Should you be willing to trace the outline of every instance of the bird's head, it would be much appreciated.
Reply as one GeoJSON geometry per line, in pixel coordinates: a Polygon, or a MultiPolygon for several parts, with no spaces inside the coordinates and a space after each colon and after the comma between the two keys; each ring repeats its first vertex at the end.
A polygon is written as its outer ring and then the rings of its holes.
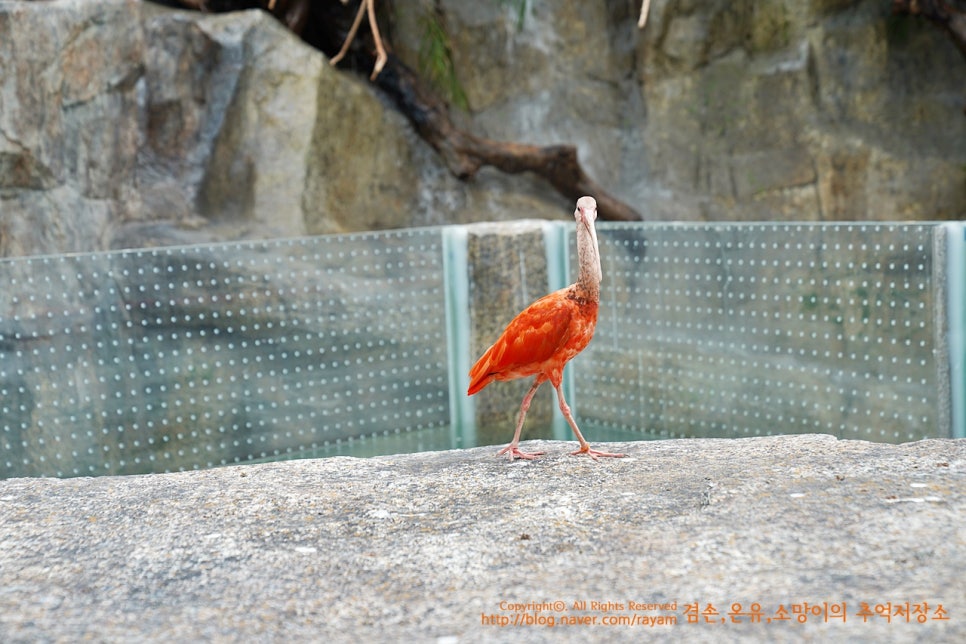
{"type": "Polygon", "coordinates": [[[574,215],[577,223],[593,229],[593,223],[597,217],[597,204],[595,199],[589,196],[585,196],[578,199],[574,215]]]}
{"type": "Polygon", "coordinates": [[[583,230],[589,236],[589,240],[592,240],[595,251],[597,247],[597,237],[594,223],[597,218],[597,204],[595,199],[589,196],[585,196],[578,199],[574,215],[577,223],[578,235],[578,240],[581,236],[579,233],[583,230]]]}

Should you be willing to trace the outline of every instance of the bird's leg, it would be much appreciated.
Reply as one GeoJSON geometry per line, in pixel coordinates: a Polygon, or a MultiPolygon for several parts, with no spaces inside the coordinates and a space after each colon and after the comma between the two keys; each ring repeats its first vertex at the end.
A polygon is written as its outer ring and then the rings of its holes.
{"type": "Polygon", "coordinates": [[[566,402],[562,390],[562,386],[559,384],[555,386],[559,402],[559,406],[568,423],[574,432],[580,444],[580,448],[570,454],[575,455],[586,454],[596,461],[598,457],[624,457],[625,455],[621,453],[612,453],[600,451],[592,449],[589,444],[582,435],[574,419],[569,406],[566,402]]]}
{"type": "Polygon", "coordinates": [[[498,456],[508,453],[511,461],[517,458],[532,460],[545,452],[535,452],[529,453],[521,452],[518,448],[519,441],[525,417],[534,396],[538,388],[543,381],[538,377],[523,399],[521,406],[515,431],[512,441],[509,445],[498,452],[498,456]]]}

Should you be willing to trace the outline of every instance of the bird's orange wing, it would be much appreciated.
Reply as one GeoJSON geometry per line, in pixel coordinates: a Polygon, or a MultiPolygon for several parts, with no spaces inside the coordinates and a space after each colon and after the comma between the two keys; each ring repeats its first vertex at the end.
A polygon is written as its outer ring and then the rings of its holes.
{"type": "Polygon", "coordinates": [[[543,365],[565,346],[568,340],[573,312],[573,303],[565,298],[559,291],[537,300],[513,319],[495,343],[487,350],[470,371],[470,386],[467,395],[473,395],[494,380],[506,380],[534,375],[541,372],[543,365]]]}

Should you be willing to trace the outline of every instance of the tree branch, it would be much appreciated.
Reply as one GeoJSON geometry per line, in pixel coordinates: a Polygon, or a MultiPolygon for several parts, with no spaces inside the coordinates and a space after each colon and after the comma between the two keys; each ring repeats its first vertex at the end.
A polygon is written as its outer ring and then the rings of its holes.
{"type": "Polygon", "coordinates": [[[399,110],[408,118],[422,138],[439,153],[450,172],[462,180],[470,179],[484,166],[490,166],[509,174],[531,172],[545,179],[561,194],[569,199],[575,199],[588,194],[595,196],[602,219],[629,221],[642,220],[640,213],[609,194],[583,170],[578,161],[576,147],[567,145],[539,146],[509,142],[500,142],[476,136],[457,127],[451,122],[446,105],[425,87],[416,74],[391,53],[382,72],[375,80],[375,84],[394,100],[399,110]]]}

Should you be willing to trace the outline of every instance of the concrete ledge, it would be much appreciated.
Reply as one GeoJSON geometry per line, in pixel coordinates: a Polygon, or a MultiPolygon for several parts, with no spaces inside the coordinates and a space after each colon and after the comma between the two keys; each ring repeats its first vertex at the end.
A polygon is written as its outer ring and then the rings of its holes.
{"type": "Polygon", "coordinates": [[[966,641],[966,440],[932,440],[896,445],[837,440],[829,436],[803,435],[735,440],[680,440],[609,445],[629,453],[628,459],[594,461],[566,456],[573,443],[528,442],[549,454],[534,463],[507,463],[491,447],[368,459],[332,458],[159,475],[73,479],[15,479],[0,481],[0,639],[4,641],[371,641],[377,638],[417,641],[638,641],[644,633],[668,640],[707,641],[754,640],[966,641]],[[776,622],[777,610],[803,604],[846,603],[846,623],[809,614],[806,622],[776,622]],[[929,604],[925,622],[858,616],[862,604],[929,604]],[[734,604],[761,604],[761,623],[733,623],[727,614],[734,604]],[[686,603],[717,608],[714,623],[687,624],[686,603]],[[603,626],[612,615],[654,622],[678,620],[676,625],[603,626]],[[500,618],[521,619],[555,620],[557,627],[498,625],[500,618]],[[566,611],[515,609],[509,605],[563,601],[566,611]],[[598,622],[562,627],[564,616],[598,622]],[[935,619],[939,603],[948,612],[948,622],[935,619]],[[631,606],[630,601],[673,607],[631,606]]]}

